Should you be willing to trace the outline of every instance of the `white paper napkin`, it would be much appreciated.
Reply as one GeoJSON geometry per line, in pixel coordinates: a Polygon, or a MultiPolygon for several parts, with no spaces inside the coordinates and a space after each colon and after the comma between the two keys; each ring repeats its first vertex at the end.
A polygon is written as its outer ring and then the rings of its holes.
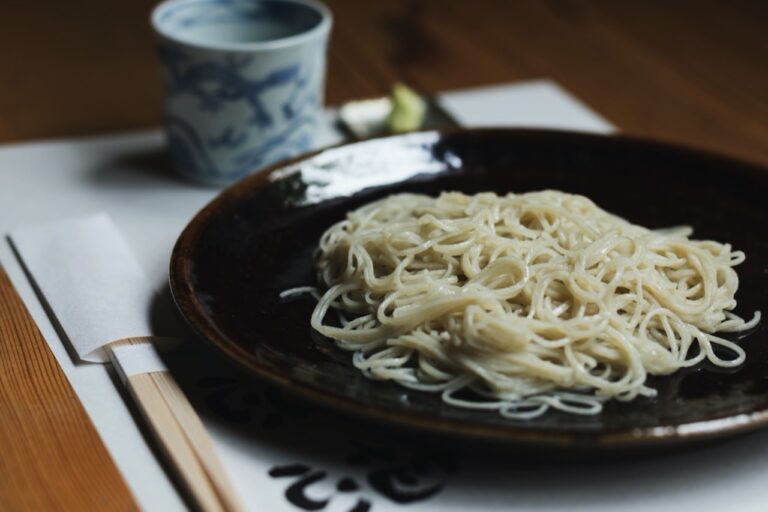
{"type": "Polygon", "coordinates": [[[17,229],[11,232],[10,237],[18,253],[55,316],[79,359],[90,362],[106,362],[107,358],[101,346],[121,338],[151,335],[150,307],[155,290],[130,249],[107,214],[101,213],[87,217],[56,221],[17,229]]]}

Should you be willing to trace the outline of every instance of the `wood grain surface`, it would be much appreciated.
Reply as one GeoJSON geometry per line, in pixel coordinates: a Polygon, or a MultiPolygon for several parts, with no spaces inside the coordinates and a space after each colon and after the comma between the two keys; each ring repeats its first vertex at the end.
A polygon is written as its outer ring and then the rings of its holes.
{"type": "MultiPolygon", "coordinates": [[[[403,80],[427,92],[543,77],[552,77],[626,132],[694,145],[766,163],[768,155],[768,2],[761,0],[471,0],[327,0],[335,17],[329,60],[327,100],[331,105],[354,98],[386,93],[394,80],[403,80]]],[[[5,0],[0,21],[0,142],[158,126],[161,118],[161,97],[154,58],[152,36],[147,21],[153,0],[75,0],[71,2],[5,0]]]]}
{"type": "Polygon", "coordinates": [[[9,511],[86,510],[136,510],[137,506],[78,398],[5,273],[0,266],[0,510],[9,511]]]}

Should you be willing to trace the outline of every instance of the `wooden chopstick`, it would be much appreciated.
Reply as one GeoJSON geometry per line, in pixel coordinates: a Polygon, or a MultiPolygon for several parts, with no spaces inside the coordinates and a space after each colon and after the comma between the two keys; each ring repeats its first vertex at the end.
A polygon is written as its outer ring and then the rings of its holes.
{"type": "MultiPolygon", "coordinates": [[[[126,376],[125,384],[175,473],[192,501],[200,510],[234,512],[244,510],[225,472],[203,423],[168,370],[126,376]]],[[[112,350],[120,346],[153,343],[150,336],[124,339],[107,345],[105,349],[114,365],[120,365],[112,350]]]]}

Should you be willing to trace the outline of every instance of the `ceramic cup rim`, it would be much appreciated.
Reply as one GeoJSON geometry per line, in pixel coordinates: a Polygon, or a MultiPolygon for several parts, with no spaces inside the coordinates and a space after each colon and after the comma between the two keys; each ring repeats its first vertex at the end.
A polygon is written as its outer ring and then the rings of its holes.
{"type": "Polygon", "coordinates": [[[170,8],[180,5],[191,4],[204,4],[215,3],[217,0],[165,0],[153,8],[150,17],[151,25],[157,35],[177,45],[199,50],[234,52],[254,52],[267,51],[298,46],[314,39],[327,35],[332,25],[332,15],[329,8],[317,0],[278,0],[282,3],[290,3],[309,8],[315,10],[320,16],[320,22],[307,30],[290,36],[264,41],[247,42],[195,41],[179,38],[176,32],[168,29],[160,20],[161,15],[170,8]]]}

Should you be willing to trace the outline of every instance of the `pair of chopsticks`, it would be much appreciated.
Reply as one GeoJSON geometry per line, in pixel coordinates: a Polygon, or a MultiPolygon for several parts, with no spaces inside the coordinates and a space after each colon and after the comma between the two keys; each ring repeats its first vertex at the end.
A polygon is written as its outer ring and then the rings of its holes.
{"type": "MultiPolygon", "coordinates": [[[[175,474],[183,485],[194,505],[200,510],[232,512],[244,510],[227,477],[204,425],[169,371],[165,370],[124,376],[124,382],[175,474]]],[[[115,351],[127,346],[153,343],[152,337],[137,337],[116,341],[104,347],[114,366],[119,367],[115,351]]]]}

